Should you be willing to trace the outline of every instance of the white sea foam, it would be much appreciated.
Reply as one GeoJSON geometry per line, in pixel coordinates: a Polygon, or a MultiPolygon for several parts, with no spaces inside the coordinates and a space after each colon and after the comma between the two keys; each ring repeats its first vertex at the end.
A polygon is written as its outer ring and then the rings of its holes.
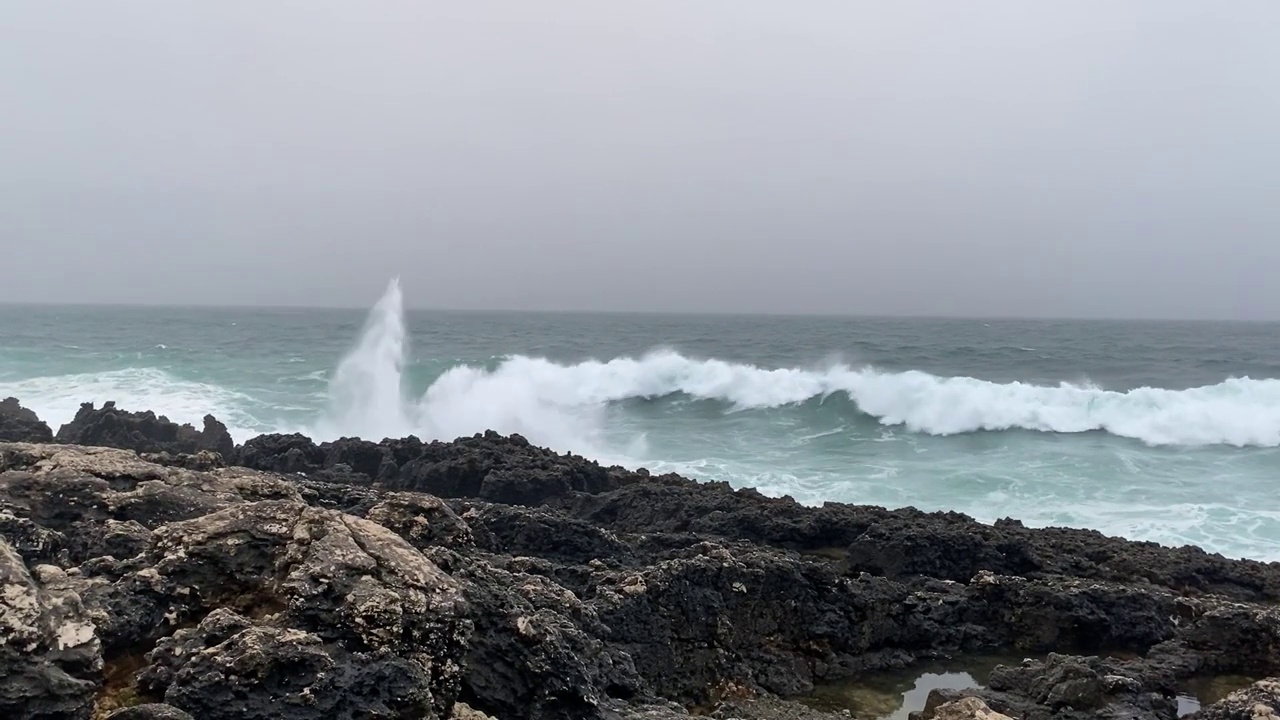
{"type": "Polygon", "coordinates": [[[724,401],[739,410],[773,408],[844,393],[863,412],[885,424],[933,435],[1016,429],[1061,433],[1076,433],[1099,430],[1155,445],[1191,445],[1280,446],[1280,381],[1239,378],[1208,386],[1182,390],[1143,388],[1122,392],[1108,391],[1084,384],[1036,385],[1017,382],[997,383],[965,377],[942,378],[921,372],[888,373],[871,368],[834,367],[820,371],[801,369],[768,369],[713,360],[690,359],[671,351],[641,357],[564,365],[537,358],[513,357],[491,371],[461,365],[446,372],[426,394],[426,407],[466,408],[471,397],[482,406],[506,397],[509,412],[563,411],[634,398],[656,398],[678,394],[700,399],[724,401]]]}
{"type": "Polygon", "coordinates": [[[72,419],[83,402],[101,403],[113,400],[123,410],[151,410],[176,422],[193,424],[199,427],[203,416],[211,413],[228,425],[229,431],[239,442],[261,432],[265,429],[246,409],[254,401],[247,395],[216,385],[182,380],[158,368],[143,367],[104,372],[28,378],[0,383],[0,396],[16,396],[27,407],[35,411],[54,431],[72,419]]]}
{"type": "Polygon", "coordinates": [[[350,435],[376,439],[414,434],[431,438],[452,438],[487,430],[526,434],[530,439],[559,449],[589,452],[596,447],[599,408],[580,403],[569,405],[547,395],[539,384],[520,377],[508,382],[504,376],[468,366],[457,366],[436,380],[421,399],[411,400],[403,392],[403,368],[408,350],[402,296],[398,280],[393,280],[370,314],[356,346],[342,359],[329,384],[330,406],[312,429],[316,437],[327,438],[350,435]]]}
{"type": "Polygon", "coordinates": [[[824,369],[785,368],[773,369],[712,359],[689,358],[671,350],[641,356],[563,365],[541,358],[514,356],[489,369],[461,364],[447,371],[418,400],[404,398],[401,379],[406,345],[401,292],[395,280],[371,313],[359,343],[340,365],[331,383],[331,410],[316,428],[322,435],[349,434],[378,437],[415,433],[435,437],[451,437],[491,429],[528,434],[534,440],[560,447],[579,447],[592,442],[607,404],[629,399],[677,396],[722,401],[739,410],[774,408],[838,394],[846,395],[864,413],[887,425],[933,435],[1017,429],[1056,433],[1102,431],[1154,445],[1280,446],[1280,381],[1235,378],[1213,385],[1183,390],[1141,388],[1123,392],[1109,391],[1084,383],[1047,386],[1017,382],[999,383],[966,377],[940,377],[916,371],[894,373],[836,363],[824,369]]]}
{"type": "Polygon", "coordinates": [[[341,360],[329,384],[330,398],[329,408],[316,427],[316,433],[323,436],[354,435],[376,439],[409,434],[414,425],[402,393],[402,372],[407,345],[402,296],[398,278],[390,282],[385,293],[371,311],[356,347],[341,360]]]}
{"type": "MultiPolygon", "coordinates": [[[[306,429],[322,440],[350,434],[375,439],[411,434],[446,439],[491,429],[525,434],[532,440],[564,450],[597,451],[609,404],[624,400],[674,397],[719,401],[738,411],[781,407],[837,395],[846,396],[863,413],[885,425],[934,436],[1016,429],[1053,433],[1100,431],[1154,445],[1280,447],[1280,380],[1229,379],[1213,385],[1181,390],[1141,388],[1119,393],[1080,382],[1046,386],[1016,382],[998,383],[966,377],[940,377],[918,371],[894,372],[835,363],[823,368],[767,368],[712,359],[689,358],[669,349],[638,357],[564,364],[541,358],[513,356],[491,368],[459,364],[441,375],[420,398],[407,397],[402,374],[409,350],[399,281],[392,281],[370,314],[358,342],[341,361],[329,381],[328,409],[306,429]]],[[[82,401],[116,400],[125,409],[151,409],[179,421],[195,422],[211,411],[243,437],[265,429],[248,413],[254,399],[221,386],[181,380],[153,367],[0,382],[0,393],[17,396],[53,424],[68,421],[82,401]]]]}
{"type": "Polygon", "coordinates": [[[831,500],[958,509],[988,520],[1009,514],[1035,524],[1087,525],[1137,538],[1199,544],[1231,554],[1275,559],[1280,514],[1259,480],[1276,451],[1148,452],[1136,443],[1065,443],[1040,456],[1017,440],[986,446],[979,458],[929,442],[929,436],[1016,429],[1050,433],[1100,431],[1153,445],[1280,447],[1280,380],[1233,379],[1187,390],[1144,388],[1118,393],[1081,381],[1048,386],[863,368],[831,357],[823,366],[778,369],[688,357],[670,350],[603,361],[562,363],[518,355],[447,370],[421,396],[411,396],[403,377],[409,350],[399,283],[393,281],[372,311],[358,340],[332,373],[317,371],[289,379],[309,381],[299,394],[273,386],[245,391],[194,381],[151,367],[33,378],[12,374],[0,384],[0,396],[15,395],[56,428],[74,415],[81,402],[115,400],[125,410],[149,409],[180,422],[198,423],[207,412],[225,421],[238,442],[262,432],[304,431],[319,440],[352,434],[372,439],[408,435],[446,439],[490,429],[523,434],[540,444],[613,462],[721,479],[810,502],[831,500]],[[721,403],[724,411],[752,413],[729,418],[735,429],[691,419],[717,407],[665,407],[676,425],[652,425],[625,400],[656,399],[721,403]],[[847,418],[833,418],[826,407],[809,423],[813,401],[838,399],[837,408],[871,417],[883,425],[878,434],[847,418]],[[850,435],[848,455],[823,437],[850,435]],[[810,404],[775,414],[759,411],[810,404]],[[867,438],[886,445],[855,447],[867,438]],[[1237,499],[1215,506],[1218,494],[1237,499]]]}

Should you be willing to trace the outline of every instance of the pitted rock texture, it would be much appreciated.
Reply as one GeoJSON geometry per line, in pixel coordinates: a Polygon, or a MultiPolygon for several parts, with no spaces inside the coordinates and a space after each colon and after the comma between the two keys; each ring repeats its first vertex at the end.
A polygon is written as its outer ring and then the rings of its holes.
{"type": "Polygon", "coordinates": [[[1224,699],[1203,709],[1195,716],[1197,720],[1274,720],[1280,716],[1280,678],[1273,677],[1256,682],[1252,686],[1233,692],[1224,699]]]}
{"type": "Polygon", "coordinates": [[[0,401],[0,442],[30,442],[35,443],[52,442],[53,434],[48,425],[40,420],[36,413],[23,407],[16,398],[9,397],[0,401]]]}
{"type": "Polygon", "coordinates": [[[139,679],[142,691],[164,697],[169,704],[186,708],[201,718],[233,720],[317,719],[354,720],[365,718],[440,718],[444,709],[435,706],[429,665],[387,650],[354,653],[326,643],[319,635],[296,629],[264,625],[221,608],[208,615],[196,628],[181,630],[162,641],[148,657],[150,664],[139,679]]]}
{"type": "Polygon", "coordinates": [[[129,412],[118,409],[113,402],[106,402],[99,410],[91,403],[83,403],[73,419],[58,430],[55,438],[59,443],[120,448],[145,453],[195,454],[201,451],[212,451],[226,458],[234,452],[234,443],[225,425],[211,415],[204,416],[202,430],[197,430],[190,424],[179,424],[149,411],[129,412]]]}
{"type": "MultiPolygon", "coordinates": [[[[472,630],[461,585],[394,533],[367,520],[286,500],[244,503],[196,519],[169,524],[155,531],[148,549],[128,565],[136,570],[123,574],[102,596],[109,605],[131,595],[140,611],[132,627],[112,628],[134,645],[170,638],[152,653],[142,689],[200,717],[230,717],[226,699],[246,692],[253,683],[280,675],[270,697],[290,697],[291,717],[423,717],[446,717],[461,683],[461,663],[472,630]],[[284,677],[293,672],[309,676],[309,681],[284,677]],[[369,696],[392,691],[401,699],[369,696]],[[222,684],[206,684],[212,675],[222,684]],[[180,629],[194,622],[195,630],[180,629]]],[[[260,708],[240,707],[238,717],[271,717],[270,702],[260,708]]]]}
{"type": "Polygon", "coordinates": [[[4,539],[0,537],[0,717],[13,720],[66,718],[77,719],[90,717],[103,663],[101,648],[94,625],[85,611],[71,581],[61,569],[47,565],[39,565],[29,570],[20,557],[4,539]]]}
{"type": "Polygon", "coordinates": [[[106,716],[106,720],[194,720],[191,715],[170,705],[159,703],[145,703],[115,710],[106,716]]]}

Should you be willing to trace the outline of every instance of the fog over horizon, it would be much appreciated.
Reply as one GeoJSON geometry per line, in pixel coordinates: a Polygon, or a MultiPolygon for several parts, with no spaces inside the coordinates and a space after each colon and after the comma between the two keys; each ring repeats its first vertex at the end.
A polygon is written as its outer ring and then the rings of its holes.
{"type": "Polygon", "coordinates": [[[1099,2],[772,2],[524,3],[500,0],[467,3],[135,0],[64,8],[35,0],[13,0],[0,15],[0,249],[8,262],[0,303],[369,307],[395,275],[411,308],[1001,317],[1280,319],[1280,47],[1280,2],[1248,0],[1221,7],[1187,0],[1121,4],[1099,2]]]}

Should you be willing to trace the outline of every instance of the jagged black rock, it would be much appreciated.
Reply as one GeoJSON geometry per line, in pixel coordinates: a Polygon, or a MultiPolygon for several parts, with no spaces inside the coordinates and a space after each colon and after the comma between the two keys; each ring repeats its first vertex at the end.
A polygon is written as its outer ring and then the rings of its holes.
{"type": "MultiPolygon", "coordinates": [[[[837,504],[810,507],[750,490],[607,466],[491,433],[449,442],[341,440],[318,444],[302,436],[263,435],[236,448],[213,417],[199,431],[150,414],[87,406],[55,436],[17,402],[0,403],[0,582],[0,716],[8,718],[445,718],[482,713],[499,718],[679,718],[693,711],[723,718],[839,718],[792,701],[819,685],[928,658],[1012,652],[1040,658],[997,670],[984,690],[936,691],[926,714],[963,695],[979,696],[993,709],[1024,718],[1174,718],[1176,689],[1190,678],[1228,673],[1267,678],[1280,670],[1280,566],[1107,537],[1088,530],[1026,528],[1012,519],[987,526],[962,515],[837,504]]],[[[1264,683],[1202,711],[1205,717],[1236,717],[1234,707],[1277,706],[1277,683],[1264,683]]]]}

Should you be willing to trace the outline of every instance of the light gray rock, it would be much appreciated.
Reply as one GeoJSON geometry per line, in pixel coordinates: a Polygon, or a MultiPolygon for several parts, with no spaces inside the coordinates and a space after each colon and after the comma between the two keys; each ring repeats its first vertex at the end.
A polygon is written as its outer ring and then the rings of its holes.
{"type": "Polygon", "coordinates": [[[167,704],[157,703],[148,703],[115,710],[106,716],[106,720],[195,720],[192,716],[184,711],[167,704]]]}
{"type": "Polygon", "coordinates": [[[141,609],[135,627],[117,630],[142,640],[160,640],[139,680],[141,689],[205,720],[263,718],[304,719],[446,717],[460,689],[461,667],[471,629],[461,586],[390,530],[360,518],[287,500],[240,504],[197,519],[170,524],[154,531],[150,547],[134,562],[139,568],[120,577],[109,605],[120,610],[122,596],[132,595],[141,609]],[[179,629],[201,618],[196,628],[179,629]]]}
{"type": "Polygon", "coordinates": [[[1194,716],[1195,720],[1273,720],[1280,715],[1280,678],[1269,678],[1257,682],[1249,687],[1233,692],[1222,700],[1204,708],[1194,716]]]}
{"type": "Polygon", "coordinates": [[[80,600],[65,572],[53,566],[41,565],[29,570],[8,542],[0,537],[0,717],[10,720],[66,718],[72,720],[89,718],[103,663],[100,644],[94,624],[89,621],[80,600]]]}

